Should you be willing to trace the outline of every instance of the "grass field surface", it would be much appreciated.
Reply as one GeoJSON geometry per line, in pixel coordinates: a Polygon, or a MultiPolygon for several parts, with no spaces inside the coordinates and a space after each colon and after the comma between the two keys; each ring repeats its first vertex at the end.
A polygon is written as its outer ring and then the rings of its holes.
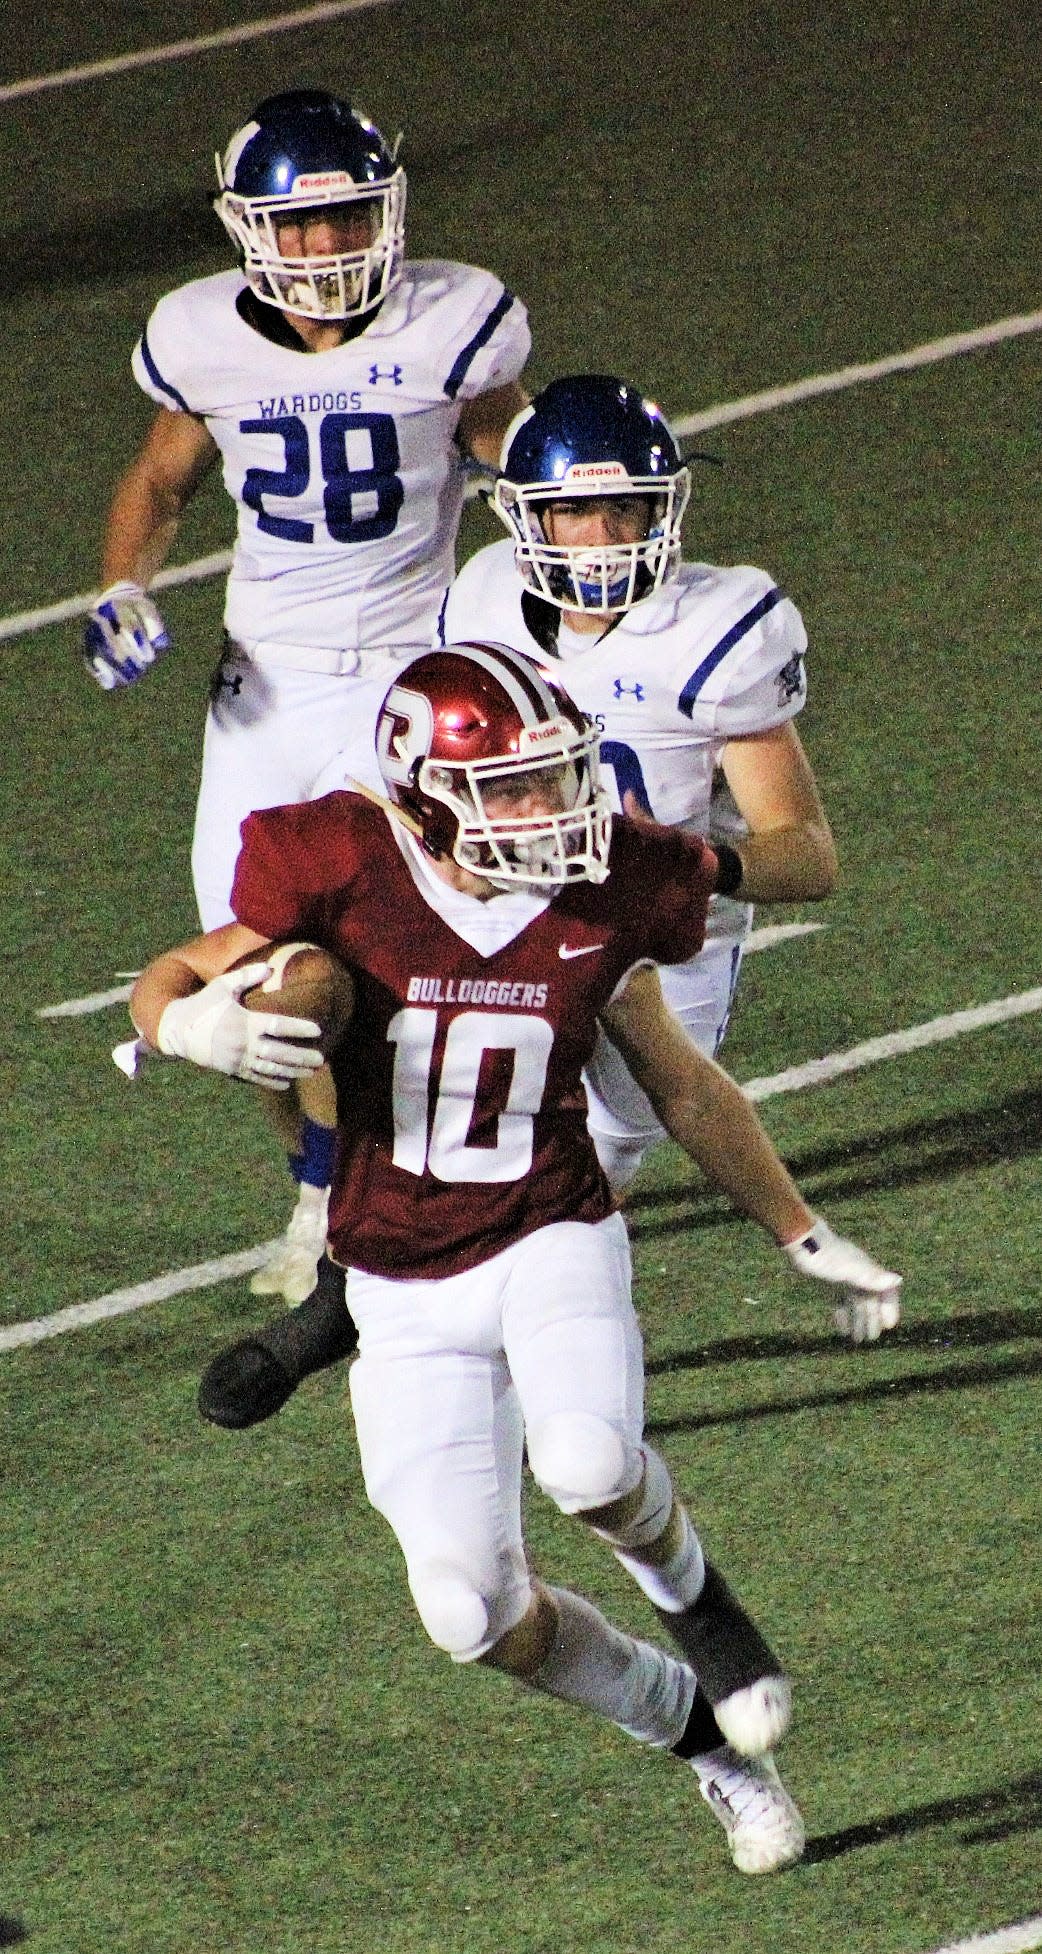
{"type": "MultiPolygon", "coordinates": [[[[199,1422],[194,1388],[208,1358],[259,1314],[240,1278],[0,1355],[0,1915],[21,1916],[40,1954],[923,1954],[1042,1915],[1042,1441],[1042,1054],[1036,1013],[765,1102],[762,1115],[813,1204],[907,1277],[904,1323],[882,1348],[841,1348],[818,1299],[664,1147],[646,1167],[630,1210],[649,1370],[648,1419],[708,1544],[781,1649],[796,1681],[796,1717],[781,1760],[811,1834],[802,1865],[767,1881],[742,1880],[687,1770],[486,1673],[460,1673],[429,1648],[411,1609],[394,1541],[364,1501],[341,1370],[311,1381],[273,1424],[237,1438],[199,1422]]],[[[530,304],[534,382],[581,368],[621,371],[678,416],[1039,307],[1039,35],[1027,11],[1003,0],[853,5],[536,9],[389,0],[370,11],[0,103],[6,181],[2,616],[91,590],[108,492],[149,416],[128,373],[133,337],[160,291],[226,261],[208,203],[212,153],[263,94],[290,84],[334,87],[406,137],[411,251],[492,265],[530,304]]],[[[700,438],[726,465],[697,474],[688,553],[769,567],[803,610],[812,642],[803,729],[840,847],[844,882],[809,934],[748,959],[725,1059],[745,1081],[1039,985],[1039,337],[1034,334],[720,428],[700,438]]],[[[170,1066],[132,1088],[108,1062],[124,1011],[41,1020],[40,1008],[104,989],[195,927],[187,858],[206,685],[220,626],[219,578],[166,594],[174,650],[139,688],[105,697],[82,677],[75,624],[31,632],[0,645],[5,715],[2,780],[5,1153],[0,1328],[261,1243],[284,1223],[285,1178],[249,1092],[170,1066]]],[[[173,6],[17,9],[0,24],[0,86],[262,18],[229,0],[173,6]]],[[[586,1592],[633,1632],[652,1633],[651,1613],[609,1558],[532,1492],[529,1533],[539,1570],[586,1592]]],[[[183,562],[229,543],[231,514],[214,487],[192,506],[175,554],[183,562]]],[[[466,515],[464,552],[493,533],[480,506],[466,515]]]]}

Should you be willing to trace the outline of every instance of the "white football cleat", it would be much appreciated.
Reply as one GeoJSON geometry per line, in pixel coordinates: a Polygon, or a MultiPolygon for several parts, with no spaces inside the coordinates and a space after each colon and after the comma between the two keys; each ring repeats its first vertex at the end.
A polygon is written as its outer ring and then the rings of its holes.
{"type": "Polygon", "coordinates": [[[276,1244],[267,1260],[254,1274],[250,1283],[250,1292],[257,1295],[280,1295],[290,1304],[303,1303],[316,1288],[319,1261],[325,1250],[329,1199],[329,1190],[301,1182],[297,1203],[284,1235],[276,1244]]]}
{"type": "Polygon", "coordinates": [[[699,1778],[701,1795],[725,1829],[732,1860],[739,1871],[753,1876],[778,1870],[797,1861],[805,1848],[806,1832],[800,1812],[784,1786],[770,1755],[753,1758],[738,1755],[729,1745],[691,1762],[699,1778]]]}

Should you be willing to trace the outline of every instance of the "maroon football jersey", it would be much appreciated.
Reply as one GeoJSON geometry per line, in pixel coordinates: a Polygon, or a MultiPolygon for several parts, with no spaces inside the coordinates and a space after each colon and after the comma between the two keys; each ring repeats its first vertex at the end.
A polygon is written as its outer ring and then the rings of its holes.
{"type": "Polygon", "coordinates": [[[355,975],[357,1011],[335,1062],[341,1131],[329,1216],[329,1249],[338,1262],[390,1277],[434,1279],[473,1267],[536,1228],[560,1220],[599,1221],[611,1211],[611,1198],[588,1133],[581,1072],[594,1047],[598,1015],[634,965],[688,960],[702,943],[716,860],[696,837],[615,817],[607,882],[568,884],[502,948],[485,955],[459,936],[417,886],[385,815],[357,795],[339,792],[309,803],[253,813],[246,821],[231,902],[239,921],[271,939],[306,939],[332,950],[355,975]]]}

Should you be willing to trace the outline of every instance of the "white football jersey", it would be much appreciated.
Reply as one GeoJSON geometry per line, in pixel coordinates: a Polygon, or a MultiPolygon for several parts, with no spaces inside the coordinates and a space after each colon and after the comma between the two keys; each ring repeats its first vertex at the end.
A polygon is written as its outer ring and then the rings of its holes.
{"type": "Polygon", "coordinates": [[[226,599],[225,628],[242,647],[277,658],[279,647],[348,650],[428,641],[442,588],[453,573],[455,540],[463,502],[463,459],[452,440],[464,400],[518,378],[531,346],[525,307],[488,271],[450,262],[407,261],[401,281],[365,330],[334,349],[313,353],[269,341],[240,315],[235,303],[246,288],[241,274],[233,269],[188,283],[159,300],[133,353],[133,374],[144,391],[162,406],[202,418],[222,453],[224,484],[238,508],[238,529],[226,599]]]}
{"type": "Polygon", "coordinates": [[[487,546],[470,559],[447,591],[439,617],[438,643],[484,638],[502,642],[534,658],[557,677],[602,732],[601,759],[620,808],[622,792],[632,788],[641,806],[662,823],[707,831],[714,767],[728,739],[770,729],[794,717],[804,702],[806,633],[798,611],[761,569],[685,563],[661,591],[644,598],[601,637],[575,635],[561,623],[549,650],[530,630],[536,604],[553,625],[552,607],[526,595],[509,539],[487,546]]]}
{"type": "MultiPolygon", "coordinates": [[[[500,641],[532,657],[560,677],[569,693],[601,729],[601,763],[615,804],[621,807],[623,793],[632,789],[640,806],[657,820],[708,835],[718,829],[711,807],[714,771],[725,743],[736,736],[763,732],[792,719],[804,704],[806,631],[798,611],[763,570],[747,566],[721,567],[687,561],[662,589],[641,600],[601,637],[571,633],[551,605],[528,592],[516,568],[511,540],[490,544],[470,558],[444,596],[436,636],[441,644],[478,637],[500,641]],[[546,642],[533,635],[531,624],[550,626],[546,642]]],[[[740,934],[752,915],[746,904],[716,902],[710,934],[740,934]]]]}

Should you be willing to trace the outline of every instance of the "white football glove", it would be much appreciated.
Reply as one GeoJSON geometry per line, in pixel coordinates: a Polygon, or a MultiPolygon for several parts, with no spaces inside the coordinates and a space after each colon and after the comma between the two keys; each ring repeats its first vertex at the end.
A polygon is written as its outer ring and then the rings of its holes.
{"type": "Polygon", "coordinates": [[[896,1327],[900,1318],[899,1294],[903,1279],[898,1274],[884,1269],[855,1244],[835,1234],[819,1217],[805,1236],[784,1246],[784,1252],[798,1273],[841,1287],[842,1299],[834,1310],[834,1322],[841,1335],[856,1344],[878,1340],[883,1333],[896,1327]]]}
{"type": "Polygon", "coordinates": [[[114,1063],[131,1081],[137,1078],[146,1059],[159,1055],[146,1039],[139,1035],[133,1039],[122,1042],[112,1049],[111,1055],[114,1063]]]}
{"type": "Polygon", "coordinates": [[[163,1010],[156,1030],[159,1051],[275,1090],[285,1090],[294,1081],[318,1069],[324,1062],[318,1043],[321,1027],[311,1020],[273,1013],[250,1012],[239,1000],[242,993],[263,981],[272,967],[263,961],[220,975],[190,996],[170,1001],[163,1010]]]}
{"type": "Polygon", "coordinates": [[[90,613],[84,634],[83,655],[87,669],[103,689],[113,689],[131,684],[153,664],[158,654],[170,647],[170,638],[159,610],[138,584],[123,580],[113,585],[102,594],[90,613]]]}

